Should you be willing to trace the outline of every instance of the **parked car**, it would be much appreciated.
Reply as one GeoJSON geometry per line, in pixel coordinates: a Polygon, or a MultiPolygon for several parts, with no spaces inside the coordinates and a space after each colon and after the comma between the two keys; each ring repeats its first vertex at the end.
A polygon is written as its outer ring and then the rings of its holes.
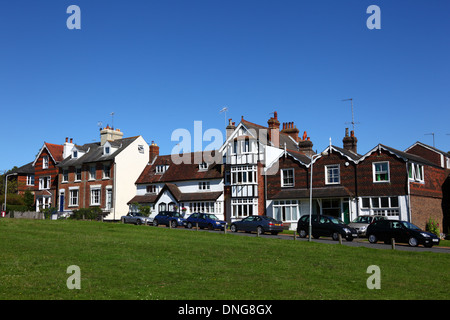
{"type": "Polygon", "coordinates": [[[206,213],[192,213],[186,220],[186,227],[190,229],[198,224],[199,228],[207,228],[211,230],[218,229],[219,229],[223,230],[226,226],[226,221],[219,220],[214,214],[206,213]]]}
{"type": "Polygon", "coordinates": [[[243,231],[248,232],[255,231],[260,234],[267,232],[269,232],[274,235],[277,235],[278,233],[283,231],[283,225],[282,221],[279,221],[267,216],[259,216],[253,215],[245,218],[239,221],[236,221],[231,224],[230,229],[232,232],[243,231]]]}
{"type": "Polygon", "coordinates": [[[121,217],[122,223],[130,223],[138,225],[145,224],[149,224],[151,223],[151,219],[138,212],[130,212],[125,216],[123,216],[121,217]]]}
{"type": "Polygon", "coordinates": [[[181,213],[174,211],[161,211],[155,216],[153,220],[153,224],[154,226],[163,225],[169,226],[169,225],[174,228],[178,227],[179,226],[185,226],[186,224],[186,220],[181,213]]]}
{"type": "MultiPolygon", "coordinates": [[[[351,241],[358,236],[356,229],[353,228],[347,225],[340,219],[332,216],[316,215],[312,215],[311,219],[312,229],[312,236],[317,239],[321,236],[331,236],[335,240],[339,240],[339,234],[348,241],[351,241]]],[[[309,215],[303,215],[298,221],[297,228],[297,232],[301,238],[305,238],[309,232],[309,215]]]]}
{"type": "Polygon", "coordinates": [[[386,217],[382,216],[366,215],[361,215],[356,218],[350,223],[348,225],[353,228],[357,230],[358,236],[365,236],[366,234],[367,227],[372,223],[376,221],[382,220],[386,220],[386,217]]]}
{"type": "Polygon", "coordinates": [[[375,243],[378,241],[383,241],[386,243],[390,243],[392,238],[397,242],[406,243],[413,247],[418,246],[420,243],[426,247],[431,247],[439,244],[440,240],[436,235],[422,230],[413,224],[406,221],[396,220],[384,220],[380,221],[376,221],[367,228],[367,235],[370,243],[375,243]]]}

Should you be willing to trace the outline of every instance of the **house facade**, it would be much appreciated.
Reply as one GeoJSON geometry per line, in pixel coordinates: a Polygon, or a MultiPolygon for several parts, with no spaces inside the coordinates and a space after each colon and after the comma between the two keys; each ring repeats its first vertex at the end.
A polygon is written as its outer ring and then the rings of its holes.
{"type": "Polygon", "coordinates": [[[101,209],[105,220],[119,220],[121,216],[128,212],[127,202],[135,193],[135,181],[148,162],[149,156],[149,147],[142,136],[123,138],[123,133],[116,129],[106,127],[100,131],[100,142],[85,144],[80,146],[66,140],[63,152],[66,157],[58,166],[59,170],[58,187],[58,211],[63,212],[70,212],[77,209],[97,207],[101,209]]]}
{"type": "MultiPolygon", "coordinates": [[[[279,161],[283,154],[294,153],[302,160],[297,160],[303,165],[309,161],[308,155],[313,154],[311,141],[304,131],[303,137],[299,138],[299,131],[292,121],[283,123],[281,131],[277,112],[274,112],[273,117],[269,118],[266,126],[259,125],[246,120],[243,117],[237,126],[230,120],[226,129],[227,133],[227,139],[219,151],[223,153],[225,177],[226,220],[230,222],[251,215],[264,215],[284,217],[284,222],[297,222],[298,212],[285,214],[291,209],[282,208],[284,215],[272,207],[272,202],[267,200],[277,191],[281,191],[281,185],[274,184],[274,179],[279,179],[280,173],[284,180],[289,181],[296,178],[291,175],[291,171],[279,170],[285,163],[279,161]]],[[[277,206],[285,206],[286,202],[277,202],[277,206]]]]}
{"type": "MultiPolygon", "coordinates": [[[[34,183],[36,212],[39,212],[43,209],[49,208],[53,206],[57,203],[57,198],[58,194],[57,190],[58,184],[58,178],[59,170],[58,165],[63,159],[63,145],[52,144],[45,142],[41,148],[32,165],[34,168],[34,183]]],[[[30,181],[32,178],[31,171],[30,173],[30,181]]]]}
{"type": "Polygon", "coordinates": [[[149,162],[136,181],[136,194],[128,202],[132,211],[137,210],[136,204],[150,206],[152,217],[165,210],[183,212],[187,218],[191,213],[196,212],[214,213],[220,219],[224,219],[224,199],[223,192],[224,186],[223,167],[220,163],[208,162],[204,159],[201,161],[195,161],[202,158],[202,153],[190,153],[179,155],[159,155],[159,148],[153,141],[150,147],[150,156],[151,162],[149,162]],[[181,163],[179,159],[184,159],[181,163]]]}

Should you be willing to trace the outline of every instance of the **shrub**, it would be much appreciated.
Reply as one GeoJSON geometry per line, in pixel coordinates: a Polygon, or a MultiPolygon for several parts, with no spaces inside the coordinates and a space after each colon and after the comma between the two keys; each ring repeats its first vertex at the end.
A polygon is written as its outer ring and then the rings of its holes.
{"type": "Polygon", "coordinates": [[[433,219],[430,218],[427,223],[426,226],[426,231],[430,232],[434,234],[439,237],[440,237],[439,223],[438,223],[433,219]]]}
{"type": "Polygon", "coordinates": [[[95,220],[102,214],[102,210],[101,209],[97,207],[92,207],[94,208],[83,208],[76,210],[74,210],[69,218],[70,219],[79,220],[83,219],[90,220],[95,220]]]}

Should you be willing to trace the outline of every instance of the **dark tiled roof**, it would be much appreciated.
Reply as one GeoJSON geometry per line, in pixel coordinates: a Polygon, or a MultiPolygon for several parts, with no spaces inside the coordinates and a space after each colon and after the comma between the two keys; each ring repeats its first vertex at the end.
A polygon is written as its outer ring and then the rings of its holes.
{"type": "Polygon", "coordinates": [[[58,166],[61,167],[75,166],[79,166],[85,163],[91,163],[101,161],[105,161],[112,160],[121,152],[139,137],[131,137],[129,138],[119,139],[114,141],[110,141],[110,144],[118,150],[110,154],[103,154],[103,146],[98,142],[86,144],[82,146],[74,146],[79,150],[86,152],[85,154],[76,158],[72,158],[72,155],[63,160],[58,166]]]}
{"type": "Polygon", "coordinates": [[[15,169],[16,170],[12,170],[12,173],[25,174],[33,174],[35,173],[35,169],[33,166],[33,162],[31,162],[27,164],[15,169]]]}
{"type": "Polygon", "coordinates": [[[437,165],[417,155],[404,152],[387,146],[382,144],[380,144],[382,147],[391,152],[397,155],[410,161],[435,167],[437,165]]]}
{"type": "Polygon", "coordinates": [[[175,184],[171,183],[166,183],[158,195],[155,197],[154,202],[157,202],[164,192],[167,190],[173,195],[177,202],[201,201],[215,201],[222,195],[223,191],[211,192],[201,192],[185,193],[181,192],[179,188],[175,184]]]}
{"type": "Polygon", "coordinates": [[[136,202],[139,203],[154,203],[157,196],[156,194],[148,194],[144,195],[138,195],[132,198],[127,204],[131,204],[136,202]]]}
{"type": "Polygon", "coordinates": [[[348,157],[355,161],[360,160],[358,159],[362,158],[362,155],[353,152],[353,151],[338,147],[333,145],[332,147],[348,157]]]}

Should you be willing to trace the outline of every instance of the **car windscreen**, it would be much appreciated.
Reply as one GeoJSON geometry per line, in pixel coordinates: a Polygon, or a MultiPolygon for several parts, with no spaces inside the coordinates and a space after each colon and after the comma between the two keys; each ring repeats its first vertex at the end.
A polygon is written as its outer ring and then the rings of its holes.
{"type": "Polygon", "coordinates": [[[355,223],[370,223],[370,217],[369,217],[362,216],[358,217],[351,222],[355,223]]]}
{"type": "Polygon", "coordinates": [[[333,217],[329,217],[329,219],[330,219],[332,223],[337,224],[343,224],[345,223],[341,220],[337,218],[333,217]]]}
{"type": "Polygon", "coordinates": [[[205,218],[209,219],[207,218],[214,220],[220,220],[213,214],[205,214],[205,218]]]}
{"type": "Polygon", "coordinates": [[[403,221],[400,223],[404,224],[402,225],[409,229],[416,230],[421,230],[420,228],[413,224],[406,221],[403,221]]]}

